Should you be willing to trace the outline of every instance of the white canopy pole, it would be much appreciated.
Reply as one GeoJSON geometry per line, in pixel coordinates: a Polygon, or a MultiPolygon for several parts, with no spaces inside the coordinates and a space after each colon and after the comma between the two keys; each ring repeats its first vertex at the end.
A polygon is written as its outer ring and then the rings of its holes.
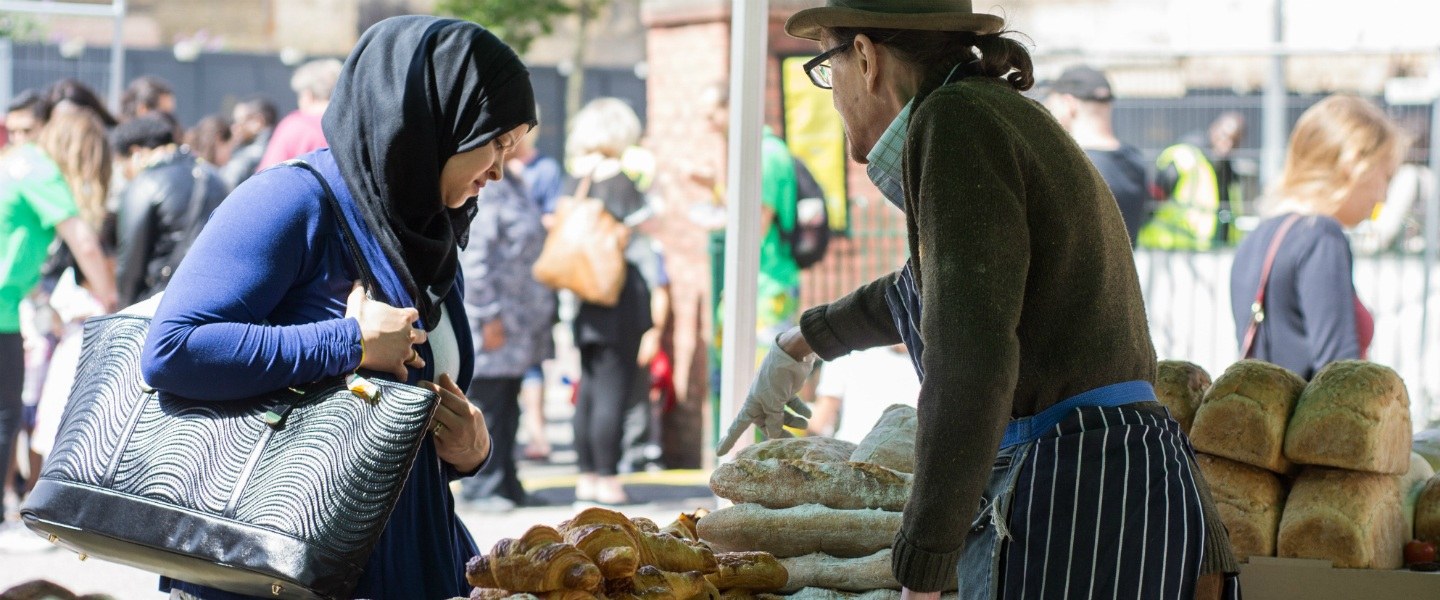
{"type": "MultiPolygon", "coordinates": [[[[757,282],[760,244],[761,142],[767,57],[769,0],[739,0],[731,3],[730,117],[728,150],[727,223],[725,264],[724,315],[720,410],[722,435],[741,407],[755,370],[757,282]]],[[[737,447],[745,445],[746,436],[737,447]]]]}

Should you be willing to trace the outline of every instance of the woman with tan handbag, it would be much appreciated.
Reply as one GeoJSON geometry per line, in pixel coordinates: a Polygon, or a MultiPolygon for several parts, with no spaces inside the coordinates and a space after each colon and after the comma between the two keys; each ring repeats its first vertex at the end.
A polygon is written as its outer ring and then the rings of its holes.
{"type": "MultiPolygon", "coordinates": [[[[643,337],[656,325],[651,312],[651,289],[661,277],[653,240],[633,230],[647,210],[644,196],[622,170],[621,155],[638,141],[641,131],[639,119],[631,108],[618,99],[602,98],[591,102],[577,114],[567,143],[573,175],[566,188],[569,194],[599,199],[609,215],[630,228],[629,241],[624,250],[625,270],[618,300],[612,307],[583,301],[574,322],[574,339],[581,356],[581,373],[574,425],[580,475],[576,488],[576,501],[616,505],[628,503],[628,497],[616,476],[621,458],[624,416],[636,402],[644,401],[649,383],[637,361],[643,337]]],[[[564,230],[563,222],[555,230],[564,230]]]]}

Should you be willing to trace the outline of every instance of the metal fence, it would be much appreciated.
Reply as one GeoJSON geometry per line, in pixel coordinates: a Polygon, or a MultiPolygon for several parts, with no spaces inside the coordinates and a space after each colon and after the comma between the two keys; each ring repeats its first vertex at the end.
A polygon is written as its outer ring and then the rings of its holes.
{"type": "MultiPolygon", "coordinates": [[[[1440,371],[1432,367],[1440,350],[1440,279],[1435,279],[1440,241],[1440,204],[1432,170],[1440,155],[1432,130],[1440,124],[1436,101],[1404,103],[1375,92],[1376,84],[1351,81],[1358,77],[1377,77],[1370,69],[1390,70],[1382,75],[1406,74],[1393,66],[1404,64],[1412,71],[1429,60],[1431,84],[1440,87],[1440,57],[1410,53],[1372,54],[1370,68],[1360,62],[1336,70],[1323,83],[1370,98],[1415,138],[1406,159],[1409,178],[1392,184],[1390,203],[1408,193],[1414,202],[1392,216],[1385,231],[1369,222],[1351,233],[1356,254],[1354,280],[1358,295],[1375,316],[1376,331],[1368,358],[1396,369],[1407,380],[1416,427],[1440,421],[1440,371]]],[[[1263,152],[1264,98],[1260,92],[1218,89],[1212,84],[1226,63],[1215,57],[1110,57],[1090,61],[1110,69],[1119,99],[1114,104],[1114,125],[1118,138],[1137,147],[1152,162],[1166,146],[1201,134],[1218,115],[1234,110],[1247,117],[1248,133],[1233,155],[1241,193],[1239,212],[1249,216],[1242,228],[1253,227],[1265,183],[1260,163],[1263,152]],[[1125,86],[1135,89],[1179,87],[1182,93],[1167,96],[1125,97],[1125,86]]],[[[1229,278],[1233,245],[1205,252],[1137,251],[1135,256],[1158,356],[1195,362],[1216,376],[1237,358],[1236,325],[1231,315],[1229,278]]],[[[880,198],[853,199],[851,237],[832,246],[831,256],[803,275],[802,306],[827,302],[903,263],[906,256],[903,216],[880,198]]],[[[1328,94],[1291,92],[1283,98],[1285,137],[1302,113],[1328,94]]],[[[1287,58],[1293,82],[1333,56],[1307,55],[1287,58]]],[[[1268,57],[1231,56],[1237,69],[1268,57]]],[[[1060,60],[1036,56],[1037,67],[1060,60]]],[[[1063,65],[1049,64],[1051,77],[1063,65]]],[[[1064,57],[1064,63],[1079,62],[1073,57],[1064,57]]],[[[1357,60],[1352,52],[1344,60],[1357,60]]]]}

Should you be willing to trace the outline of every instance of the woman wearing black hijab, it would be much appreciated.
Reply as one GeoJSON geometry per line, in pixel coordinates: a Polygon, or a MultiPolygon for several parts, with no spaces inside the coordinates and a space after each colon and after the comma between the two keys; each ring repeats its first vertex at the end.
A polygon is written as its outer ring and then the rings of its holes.
{"type": "MultiPolygon", "coordinates": [[[[155,388],[187,397],[225,401],[361,370],[435,389],[442,399],[430,438],[423,444],[401,496],[353,594],[365,598],[447,598],[467,595],[463,563],[478,550],[454,512],[448,481],[477,471],[490,453],[485,421],[454,382],[470,382],[473,358],[469,329],[459,294],[457,258],[479,188],[500,177],[506,155],[536,123],[529,73],[512,50],[474,23],[416,16],[387,19],[367,30],[348,59],[323,123],[331,148],[300,157],[324,176],[377,279],[366,298],[320,184],[303,169],[280,165],[244,181],[216,211],[173,278],[153,320],[142,363],[144,378],[155,388]]],[[[161,584],[177,598],[230,599],[237,595],[166,579],[161,584]]]]}

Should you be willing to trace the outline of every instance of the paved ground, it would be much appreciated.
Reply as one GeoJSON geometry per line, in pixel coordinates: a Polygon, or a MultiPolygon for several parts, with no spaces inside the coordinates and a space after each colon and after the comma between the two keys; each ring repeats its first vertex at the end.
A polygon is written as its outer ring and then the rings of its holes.
{"type": "MultiPolygon", "coordinates": [[[[569,444],[571,439],[568,400],[563,395],[547,401],[547,413],[551,418],[547,429],[554,447],[550,462],[521,462],[521,476],[528,490],[545,501],[549,506],[517,509],[503,514],[476,512],[462,508],[458,511],[483,550],[487,550],[499,539],[518,536],[534,524],[557,524],[575,514],[573,487],[575,472],[575,454],[569,444]]],[[[164,598],[156,589],[157,579],[154,575],[128,567],[93,559],[81,562],[71,553],[59,549],[35,553],[0,553],[0,590],[34,579],[48,579],[79,593],[107,593],[123,600],[164,598]]],[[[663,526],[673,520],[681,512],[687,512],[699,507],[714,508],[715,500],[707,488],[708,474],[697,471],[665,471],[624,476],[627,492],[636,504],[620,509],[628,515],[648,517],[663,526]]]]}

